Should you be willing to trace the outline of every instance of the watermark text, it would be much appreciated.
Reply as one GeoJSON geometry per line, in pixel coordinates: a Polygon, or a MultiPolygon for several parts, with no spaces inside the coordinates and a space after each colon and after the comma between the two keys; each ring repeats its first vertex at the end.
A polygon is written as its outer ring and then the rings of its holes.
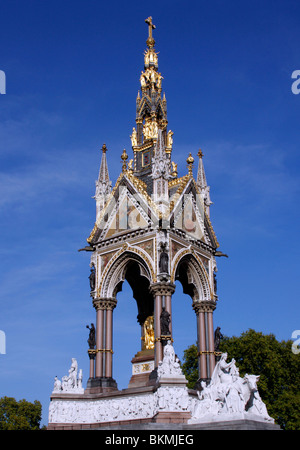
{"type": "Polygon", "coordinates": [[[292,74],[291,78],[296,80],[292,83],[291,87],[292,93],[296,95],[300,93],[300,70],[294,70],[292,73],[292,74]]]}
{"type": "Polygon", "coordinates": [[[4,331],[0,330],[0,354],[6,354],[6,336],[4,331]]]}
{"type": "Polygon", "coordinates": [[[292,333],[292,334],[291,338],[296,340],[292,343],[292,352],[297,355],[298,354],[300,353],[300,330],[294,330],[292,333]]]}
{"type": "Polygon", "coordinates": [[[0,70],[0,94],[6,94],[6,76],[4,71],[0,70]]]}

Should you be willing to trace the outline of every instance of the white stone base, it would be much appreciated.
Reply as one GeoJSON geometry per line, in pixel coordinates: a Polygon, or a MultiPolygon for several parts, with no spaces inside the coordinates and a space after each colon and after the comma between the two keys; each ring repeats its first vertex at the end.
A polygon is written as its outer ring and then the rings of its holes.
{"type": "Polygon", "coordinates": [[[82,397],[65,394],[61,395],[57,394],[52,396],[49,409],[49,424],[61,423],[64,424],[89,424],[142,419],[150,419],[160,412],[188,412],[190,409],[190,402],[187,389],[184,385],[164,385],[157,388],[152,388],[152,392],[146,393],[140,392],[132,393],[133,390],[128,390],[129,394],[118,391],[102,398],[93,398],[83,395],[82,397]]]}
{"type": "MultiPolygon", "coordinates": [[[[87,424],[99,424],[127,423],[146,419],[150,422],[157,414],[166,413],[182,415],[182,413],[189,413],[189,417],[192,417],[195,407],[195,403],[200,401],[193,393],[189,392],[183,383],[175,385],[170,382],[170,379],[165,379],[163,383],[160,383],[158,388],[148,388],[146,393],[144,389],[138,389],[136,394],[134,388],[100,396],[61,394],[53,394],[51,400],[49,410],[49,423],[50,427],[56,424],[87,424]]],[[[242,413],[218,414],[215,415],[209,414],[197,419],[193,418],[186,421],[188,425],[209,424],[220,422],[229,422],[254,421],[267,424],[274,424],[274,419],[266,420],[261,416],[246,412],[242,413]]]]}
{"type": "Polygon", "coordinates": [[[246,412],[240,413],[232,413],[228,414],[224,413],[215,415],[209,414],[200,418],[195,419],[191,419],[187,422],[190,424],[200,424],[221,422],[234,421],[242,421],[246,420],[249,421],[253,421],[265,423],[274,424],[274,419],[268,420],[259,415],[252,414],[245,411],[246,412]]]}

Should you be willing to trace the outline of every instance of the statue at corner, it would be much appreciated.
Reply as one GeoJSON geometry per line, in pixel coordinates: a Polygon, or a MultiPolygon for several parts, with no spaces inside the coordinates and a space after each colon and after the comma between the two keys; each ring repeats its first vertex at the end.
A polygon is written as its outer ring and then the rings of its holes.
{"type": "Polygon", "coordinates": [[[214,338],[214,348],[216,352],[219,352],[220,350],[219,348],[220,342],[223,337],[222,333],[220,331],[221,328],[219,327],[217,327],[215,331],[214,338]]]}
{"type": "Polygon", "coordinates": [[[246,374],[243,379],[239,374],[239,370],[236,366],[234,358],[228,364],[227,359],[227,353],[223,353],[213,372],[211,380],[208,385],[202,384],[202,391],[198,393],[199,401],[195,403],[194,410],[192,416],[191,423],[203,420],[207,420],[207,416],[217,416],[221,415],[220,420],[224,420],[224,418],[230,419],[233,414],[238,414],[243,418],[247,417],[251,418],[255,417],[255,420],[266,421],[275,423],[273,419],[269,416],[265,405],[261,399],[258,392],[257,383],[259,376],[246,374]]]}
{"type": "Polygon", "coordinates": [[[77,387],[77,379],[78,367],[77,360],[74,358],[72,358],[72,361],[71,366],[69,370],[69,375],[64,376],[62,379],[62,389],[65,390],[71,390],[77,387]]]}
{"type": "Polygon", "coordinates": [[[159,266],[160,273],[164,273],[168,274],[169,273],[168,264],[169,259],[168,254],[166,250],[166,243],[161,243],[161,250],[162,250],[160,255],[159,266]]]}
{"type": "Polygon", "coordinates": [[[130,135],[132,146],[137,146],[137,132],[134,126],[132,133],[131,137],[130,135]]]}
{"type": "Polygon", "coordinates": [[[89,349],[94,349],[96,345],[95,332],[95,327],[93,323],[92,323],[90,328],[87,324],[86,327],[87,328],[90,330],[89,335],[88,341],[89,349]]]}
{"type": "Polygon", "coordinates": [[[56,375],[54,383],[54,387],[53,392],[60,392],[62,389],[61,381],[59,380],[57,376],[56,375]]]}
{"type": "Polygon", "coordinates": [[[172,148],[173,143],[173,139],[172,137],[174,133],[170,130],[169,130],[167,134],[167,146],[168,148],[172,148]]]}
{"type": "Polygon", "coordinates": [[[91,269],[90,276],[89,274],[90,287],[91,291],[94,291],[95,289],[95,279],[96,277],[95,268],[94,264],[92,264],[91,269]]]}
{"type": "Polygon", "coordinates": [[[82,370],[79,371],[79,378],[78,375],[78,364],[76,359],[72,358],[71,366],[69,370],[69,374],[63,377],[61,383],[58,379],[56,375],[55,379],[53,393],[83,393],[84,391],[82,384],[82,370]]]}
{"type": "Polygon", "coordinates": [[[169,326],[170,322],[170,315],[168,311],[167,312],[164,306],[162,309],[162,311],[160,317],[161,335],[164,336],[170,336],[171,333],[170,332],[169,326]]]}
{"type": "Polygon", "coordinates": [[[170,375],[178,377],[179,376],[183,376],[180,365],[178,357],[176,357],[174,349],[170,339],[169,341],[168,339],[167,343],[164,348],[164,353],[163,360],[159,362],[158,368],[157,371],[158,378],[161,378],[163,376],[170,376],[170,375]]]}

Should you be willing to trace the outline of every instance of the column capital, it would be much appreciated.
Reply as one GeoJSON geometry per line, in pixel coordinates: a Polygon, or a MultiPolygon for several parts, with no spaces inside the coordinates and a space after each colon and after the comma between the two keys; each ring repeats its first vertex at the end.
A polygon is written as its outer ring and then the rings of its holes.
{"type": "Polygon", "coordinates": [[[174,293],[175,289],[175,284],[168,282],[163,281],[161,282],[153,283],[150,287],[150,292],[155,295],[171,295],[174,293]]]}
{"type": "Polygon", "coordinates": [[[117,303],[117,300],[114,298],[94,298],[93,301],[93,306],[94,306],[96,310],[112,310],[116,307],[117,303]]]}
{"type": "Polygon", "coordinates": [[[192,305],[193,308],[196,314],[200,313],[201,312],[212,312],[214,311],[216,307],[216,303],[213,301],[199,301],[195,302],[195,300],[192,305]]]}
{"type": "Polygon", "coordinates": [[[97,352],[97,350],[95,349],[90,349],[89,348],[88,353],[90,359],[95,359],[97,352]]]}

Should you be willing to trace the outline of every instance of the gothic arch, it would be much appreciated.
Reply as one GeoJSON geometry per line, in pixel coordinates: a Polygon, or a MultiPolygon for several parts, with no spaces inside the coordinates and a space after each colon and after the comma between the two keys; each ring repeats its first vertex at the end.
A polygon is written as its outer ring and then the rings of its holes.
{"type": "Polygon", "coordinates": [[[200,258],[193,252],[187,249],[180,252],[175,259],[173,267],[173,276],[175,280],[179,280],[183,287],[183,292],[191,296],[194,304],[202,301],[209,301],[212,299],[212,295],[208,276],[204,266],[200,258]]]}
{"type": "Polygon", "coordinates": [[[122,289],[123,282],[127,280],[133,292],[133,298],[137,301],[138,313],[137,320],[142,324],[147,317],[153,314],[153,296],[150,292],[149,287],[153,280],[152,279],[153,269],[150,261],[144,254],[140,256],[140,250],[130,249],[131,250],[126,250],[116,256],[103,275],[99,296],[102,298],[115,298],[122,289]]]}

